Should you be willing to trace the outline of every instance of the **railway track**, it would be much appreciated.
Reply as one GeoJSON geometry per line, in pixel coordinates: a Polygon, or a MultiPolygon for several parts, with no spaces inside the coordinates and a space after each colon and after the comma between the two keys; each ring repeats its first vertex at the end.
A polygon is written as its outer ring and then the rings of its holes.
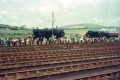
{"type": "MultiPolygon", "coordinates": [[[[22,55],[21,54],[19,55],[14,55],[10,56],[10,54],[8,57],[4,56],[6,57],[2,56],[4,55],[0,56],[1,58],[0,65],[0,69],[13,68],[25,67],[32,66],[44,65],[48,64],[52,64],[65,63],[75,62],[87,60],[93,60],[111,58],[119,58],[120,54],[118,52],[120,52],[120,51],[119,51],[116,53],[113,52],[117,52],[115,51],[109,51],[113,53],[110,53],[108,51],[105,53],[104,51],[100,53],[96,53],[96,51],[90,51],[86,54],[84,54],[80,52],[78,54],[76,53],[71,52],[73,53],[68,52],[70,53],[67,52],[65,53],[60,52],[62,53],[59,52],[59,55],[56,51],[56,53],[47,53],[47,56],[45,53],[40,55],[41,54],[35,54],[34,52],[34,55],[32,55],[29,53],[25,55],[26,54],[22,55]],[[92,53],[93,52],[95,53],[92,53]],[[62,58],[59,58],[60,57],[62,58]]],[[[84,52],[86,52],[85,50],[84,52]]]]}
{"type": "Polygon", "coordinates": [[[8,78],[14,77],[14,79],[22,79],[31,77],[35,77],[39,76],[40,77],[44,76],[48,76],[52,75],[57,74],[67,73],[77,71],[91,69],[105,67],[109,66],[118,65],[120,64],[120,59],[117,59],[113,60],[100,61],[88,63],[79,64],[63,65],[54,66],[46,67],[48,66],[40,68],[34,68],[36,69],[32,68],[33,69],[26,68],[22,70],[16,70],[18,69],[10,71],[9,70],[1,72],[0,75],[7,76],[5,75],[9,76],[8,78]]]}
{"type": "Polygon", "coordinates": [[[120,42],[115,42],[110,43],[101,43],[86,44],[88,45],[83,44],[79,44],[51,45],[33,46],[7,47],[1,47],[0,50],[0,80],[103,80],[102,78],[104,78],[102,76],[110,75],[111,76],[108,77],[112,79],[111,75],[116,74],[115,75],[115,77],[120,77],[118,76],[120,73],[120,42]],[[89,74],[87,73],[91,73],[88,71],[96,71],[93,73],[89,74]],[[83,74],[84,72],[84,75],[79,75],[78,77],[78,73],[79,73],[83,74]],[[65,77],[62,78],[62,75],[63,76],[65,77]],[[101,70],[104,69],[106,70],[101,70]],[[107,70],[110,69],[112,70],[107,70]],[[101,79],[100,78],[101,75],[101,79]]]}
{"type": "Polygon", "coordinates": [[[70,57],[64,58],[62,58],[58,59],[60,58],[56,59],[52,58],[53,59],[41,60],[43,59],[39,60],[40,59],[36,60],[31,60],[25,61],[25,59],[23,63],[23,61],[17,62],[15,61],[13,62],[14,61],[2,63],[0,65],[0,70],[6,69],[17,68],[21,68],[21,67],[25,68],[23,67],[36,66],[50,65],[59,64],[64,64],[62,63],[66,64],[69,63],[82,62],[91,61],[100,60],[115,59],[119,59],[120,57],[120,55],[116,55],[104,56],[99,55],[101,56],[96,55],[98,56],[93,56],[95,57],[92,56],[80,58],[82,56],[78,57],[80,56],[74,57],[68,58],[70,57]]]}
{"type": "Polygon", "coordinates": [[[79,48],[77,49],[84,48],[95,48],[99,47],[97,48],[102,47],[119,47],[120,46],[120,42],[104,42],[102,43],[94,43],[86,44],[88,43],[78,44],[64,44],[60,45],[62,44],[58,45],[47,45],[33,46],[19,46],[11,47],[13,46],[8,47],[10,46],[6,47],[7,46],[3,47],[0,47],[1,54],[2,53],[19,52],[24,51],[22,52],[33,51],[38,51],[53,50],[61,50],[70,49],[74,49],[79,48]]]}
{"type": "Polygon", "coordinates": [[[110,67],[98,68],[86,70],[81,71],[77,71],[69,73],[62,74],[56,75],[47,76],[39,78],[40,77],[36,77],[27,79],[22,79],[25,80],[120,80],[120,66],[112,66],[110,67]]]}

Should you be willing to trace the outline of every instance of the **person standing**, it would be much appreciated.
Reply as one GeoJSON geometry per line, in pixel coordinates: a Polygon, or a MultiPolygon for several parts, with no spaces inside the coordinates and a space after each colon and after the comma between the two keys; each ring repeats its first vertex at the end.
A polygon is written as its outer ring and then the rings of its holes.
{"type": "Polygon", "coordinates": [[[10,46],[11,40],[10,42],[10,38],[8,38],[6,39],[7,45],[8,46],[10,46]]]}
{"type": "Polygon", "coordinates": [[[39,38],[37,38],[36,41],[37,41],[37,45],[39,45],[39,38]]]}
{"type": "Polygon", "coordinates": [[[0,47],[1,45],[1,37],[0,39],[0,47]]]}

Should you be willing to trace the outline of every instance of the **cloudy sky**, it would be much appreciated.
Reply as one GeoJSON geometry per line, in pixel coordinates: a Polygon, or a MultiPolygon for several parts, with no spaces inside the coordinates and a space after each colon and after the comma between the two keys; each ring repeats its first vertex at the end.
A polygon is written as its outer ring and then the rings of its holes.
{"type": "Polygon", "coordinates": [[[114,25],[118,26],[120,23],[120,0],[0,0],[0,24],[5,24],[18,26],[25,25],[28,27],[38,27],[40,28],[49,27],[47,28],[51,27],[51,17],[53,11],[55,15],[55,26],[62,26],[74,24],[89,23],[97,24],[102,25],[114,25]]]}

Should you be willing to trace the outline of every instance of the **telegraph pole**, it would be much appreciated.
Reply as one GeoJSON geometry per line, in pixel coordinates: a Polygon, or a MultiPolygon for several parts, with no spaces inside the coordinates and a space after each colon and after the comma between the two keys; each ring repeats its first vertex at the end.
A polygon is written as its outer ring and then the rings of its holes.
{"type": "Polygon", "coordinates": [[[119,35],[120,38],[120,21],[119,23],[118,29],[119,35]]]}
{"type": "Polygon", "coordinates": [[[52,35],[54,35],[53,28],[54,30],[54,12],[52,12],[52,35]]]}
{"type": "Polygon", "coordinates": [[[108,21],[109,13],[108,15],[109,11],[108,6],[109,8],[108,0],[106,0],[106,24],[107,32],[109,28],[108,25],[109,22],[108,21]]]}

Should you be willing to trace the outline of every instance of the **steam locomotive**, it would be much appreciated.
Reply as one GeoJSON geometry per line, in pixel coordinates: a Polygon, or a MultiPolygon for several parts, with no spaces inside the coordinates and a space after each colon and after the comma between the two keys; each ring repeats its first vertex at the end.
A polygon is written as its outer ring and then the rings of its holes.
{"type": "Polygon", "coordinates": [[[108,38],[113,37],[118,37],[119,35],[119,33],[115,32],[109,32],[97,31],[89,31],[84,35],[87,37],[92,37],[90,38],[95,37],[104,37],[108,38]]]}
{"type": "Polygon", "coordinates": [[[62,37],[66,34],[65,33],[63,29],[57,29],[53,28],[55,29],[51,29],[45,28],[47,29],[34,29],[33,31],[33,35],[37,38],[43,38],[44,37],[48,39],[53,35],[57,37],[56,38],[62,37]]]}

